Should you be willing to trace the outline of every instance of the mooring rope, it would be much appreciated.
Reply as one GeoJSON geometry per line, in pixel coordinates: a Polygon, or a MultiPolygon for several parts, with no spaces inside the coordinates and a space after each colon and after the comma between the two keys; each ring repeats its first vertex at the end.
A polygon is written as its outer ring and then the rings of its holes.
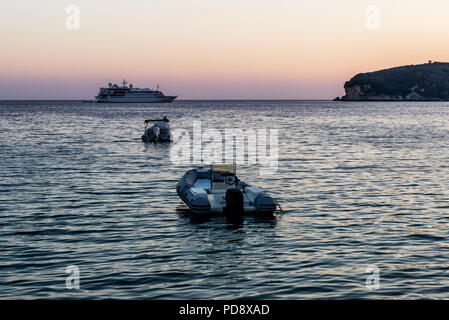
{"type": "Polygon", "coordinates": [[[280,210],[276,210],[276,212],[281,212],[279,213],[284,214],[284,212],[281,206],[276,198],[272,198],[274,199],[276,204],[279,209],[280,210]]]}

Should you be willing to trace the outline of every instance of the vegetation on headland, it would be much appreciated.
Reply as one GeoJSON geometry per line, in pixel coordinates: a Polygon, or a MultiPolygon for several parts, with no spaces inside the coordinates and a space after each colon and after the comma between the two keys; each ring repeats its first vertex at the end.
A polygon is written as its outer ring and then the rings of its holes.
{"type": "Polygon", "coordinates": [[[449,101],[449,63],[435,62],[428,61],[429,63],[418,65],[413,65],[397,67],[373,72],[358,74],[344,84],[346,95],[335,100],[354,101],[449,101]]]}

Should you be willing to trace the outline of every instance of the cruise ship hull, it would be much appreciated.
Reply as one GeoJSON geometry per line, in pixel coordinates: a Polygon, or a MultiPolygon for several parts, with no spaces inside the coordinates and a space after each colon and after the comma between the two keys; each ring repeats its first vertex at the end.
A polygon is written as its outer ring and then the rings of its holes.
{"type": "Polygon", "coordinates": [[[173,102],[176,98],[176,96],[153,97],[117,97],[110,96],[106,97],[98,97],[93,101],[96,103],[168,103],[173,102]]]}

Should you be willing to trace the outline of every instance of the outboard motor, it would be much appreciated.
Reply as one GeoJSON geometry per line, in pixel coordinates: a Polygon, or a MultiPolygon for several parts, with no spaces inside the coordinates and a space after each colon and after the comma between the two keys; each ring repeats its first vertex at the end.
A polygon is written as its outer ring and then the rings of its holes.
{"type": "Polygon", "coordinates": [[[224,208],[224,212],[227,218],[232,221],[239,221],[242,219],[244,210],[244,204],[243,193],[237,188],[231,188],[227,189],[225,198],[226,202],[226,207],[224,208]]]}
{"type": "Polygon", "coordinates": [[[156,126],[153,126],[152,131],[154,137],[153,139],[157,141],[158,139],[159,141],[160,129],[160,128],[156,126]]]}

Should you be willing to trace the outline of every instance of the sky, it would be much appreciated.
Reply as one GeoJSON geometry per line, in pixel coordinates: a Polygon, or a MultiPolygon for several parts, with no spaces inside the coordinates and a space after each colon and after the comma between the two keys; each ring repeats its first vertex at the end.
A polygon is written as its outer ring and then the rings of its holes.
{"type": "Polygon", "coordinates": [[[158,83],[165,94],[178,95],[179,99],[330,99],[344,94],[343,84],[357,73],[377,70],[401,65],[420,64],[429,60],[449,62],[449,1],[445,0],[170,0],[77,0],[27,0],[13,0],[0,2],[0,100],[19,99],[93,99],[99,88],[110,82],[119,83],[124,78],[135,86],[155,88],[158,83]],[[73,10],[66,13],[66,8],[74,4],[79,10],[79,28],[74,28],[73,10]]]}

